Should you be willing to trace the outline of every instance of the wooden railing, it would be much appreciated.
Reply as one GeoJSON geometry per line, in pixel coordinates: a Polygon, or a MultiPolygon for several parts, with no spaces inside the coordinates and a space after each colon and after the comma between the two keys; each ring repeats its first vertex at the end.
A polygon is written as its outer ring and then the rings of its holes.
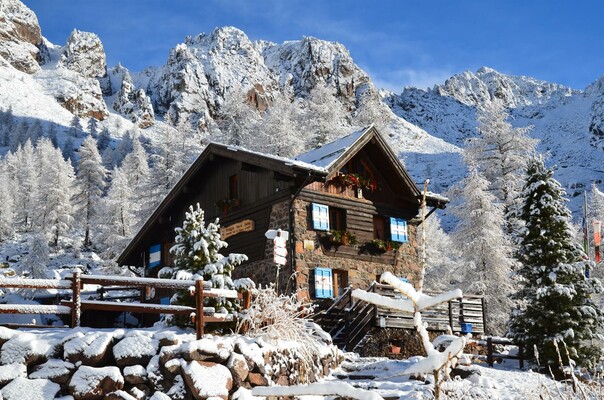
{"type": "MultiPolygon", "coordinates": [[[[340,347],[350,351],[359,343],[372,327],[410,329],[414,329],[413,314],[378,306],[362,301],[354,301],[351,295],[352,290],[348,288],[330,307],[314,316],[315,321],[332,336],[334,343],[340,347]]],[[[484,306],[482,296],[472,295],[465,295],[460,299],[455,299],[426,310],[422,311],[422,319],[427,325],[428,330],[439,331],[445,331],[449,325],[454,332],[466,332],[470,323],[472,333],[484,333],[484,306]]],[[[379,284],[374,282],[367,290],[384,296],[396,298],[404,297],[391,286],[379,284]]],[[[437,293],[424,292],[433,295],[437,293]]]]}
{"type": "Polygon", "coordinates": [[[233,316],[229,314],[215,314],[212,309],[203,307],[205,298],[238,298],[239,294],[235,290],[217,289],[204,285],[210,285],[202,280],[176,280],[152,278],[136,278],[90,275],[82,275],[78,272],[74,272],[73,276],[64,280],[38,279],[0,278],[0,288],[53,289],[71,291],[71,299],[61,301],[60,305],[0,304],[0,313],[21,314],[46,314],[71,315],[71,327],[81,326],[81,312],[89,310],[179,315],[188,316],[194,320],[198,339],[203,336],[205,323],[214,322],[228,322],[232,321],[233,316]],[[188,290],[195,296],[195,307],[156,304],[152,303],[139,303],[97,300],[82,300],[81,290],[84,284],[95,284],[95,285],[145,289],[149,288],[179,290],[188,290]]]}
{"type": "MultiPolygon", "coordinates": [[[[471,332],[480,334],[485,333],[484,326],[484,301],[482,296],[468,294],[464,294],[463,298],[459,299],[454,299],[421,312],[423,322],[428,324],[428,330],[441,331],[446,330],[449,325],[453,332],[466,332],[469,327],[467,324],[471,324],[471,332]]],[[[376,325],[383,327],[414,329],[413,314],[387,308],[383,307],[377,307],[376,316],[376,325]]],[[[401,294],[388,285],[376,284],[375,288],[375,292],[384,296],[396,298],[404,298],[401,294]]],[[[430,295],[436,295],[437,293],[426,291],[425,294],[430,295]]]]}

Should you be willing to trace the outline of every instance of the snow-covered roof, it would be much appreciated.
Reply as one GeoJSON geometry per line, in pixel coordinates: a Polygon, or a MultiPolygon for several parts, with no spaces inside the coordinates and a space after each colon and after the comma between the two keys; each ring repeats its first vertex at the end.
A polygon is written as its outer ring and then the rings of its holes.
{"type": "MultiPolygon", "coordinates": [[[[326,172],[326,168],[315,164],[306,162],[297,158],[289,158],[250,150],[243,147],[231,145],[225,145],[215,142],[211,142],[217,145],[225,146],[228,150],[238,152],[242,152],[281,162],[288,166],[297,166],[304,169],[317,171],[318,172],[326,172]]],[[[318,150],[322,148],[316,149],[318,150]]]]}
{"type": "Polygon", "coordinates": [[[358,140],[359,140],[368,129],[369,128],[364,128],[326,144],[318,148],[299,155],[295,157],[295,160],[313,165],[313,166],[325,169],[329,169],[340,157],[343,154],[358,140]]]}

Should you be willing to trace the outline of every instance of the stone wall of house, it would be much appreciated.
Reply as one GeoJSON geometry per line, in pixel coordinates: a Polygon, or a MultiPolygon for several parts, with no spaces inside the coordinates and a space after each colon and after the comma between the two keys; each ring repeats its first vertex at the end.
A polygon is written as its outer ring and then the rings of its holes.
{"type": "MultiPolygon", "coordinates": [[[[388,264],[357,259],[334,256],[325,252],[320,241],[320,234],[310,228],[310,203],[297,199],[293,203],[294,233],[289,239],[294,241],[292,246],[288,244],[288,253],[294,252],[296,273],[292,274],[290,263],[290,255],[288,255],[288,264],[280,269],[280,289],[290,291],[299,289],[301,297],[313,298],[313,270],[317,267],[325,267],[348,271],[348,284],[356,288],[366,288],[383,272],[388,271],[400,277],[404,277],[413,282],[417,282],[419,271],[417,233],[417,226],[409,223],[408,228],[409,242],[402,244],[398,250],[390,250],[396,252],[393,264],[388,264]],[[305,249],[305,240],[308,245],[305,249]]],[[[265,242],[265,259],[239,267],[233,272],[234,277],[250,277],[255,283],[264,285],[275,282],[277,269],[273,259],[273,243],[270,239],[265,242]]],[[[269,229],[276,229],[289,230],[289,212],[290,202],[286,201],[272,206],[269,229]]]]}
{"type": "MultiPolygon", "coordinates": [[[[266,285],[275,282],[277,274],[277,267],[273,260],[273,241],[267,239],[265,242],[264,259],[259,261],[248,263],[235,269],[232,274],[234,278],[248,277],[253,280],[256,284],[266,285]]],[[[284,231],[289,231],[289,210],[290,200],[273,205],[271,211],[268,229],[281,229],[284,231]]],[[[288,280],[292,273],[290,263],[285,266],[280,268],[279,274],[280,276],[280,287],[285,289],[288,280]]],[[[288,254],[291,249],[288,248],[288,254]]]]}

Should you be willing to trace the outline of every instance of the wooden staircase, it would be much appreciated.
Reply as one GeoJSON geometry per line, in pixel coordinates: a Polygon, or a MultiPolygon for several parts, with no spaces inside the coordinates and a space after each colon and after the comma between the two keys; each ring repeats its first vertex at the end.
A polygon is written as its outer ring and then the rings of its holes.
{"type": "MultiPolygon", "coordinates": [[[[313,319],[317,323],[328,333],[332,336],[333,343],[339,347],[347,351],[352,351],[357,344],[361,341],[373,326],[375,326],[376,308],[373,304],[362,301],[353,301],[351,294],[353,289],[349,287],[345,291],[341,296],[337,298],[331,306],[326,310],[321,311],[315,315],[313,319]]],[[[374,292],[377,284],[373,283],[367,290],[369,292],[374,292]]]]}
{"type": "MultiPolygon", "coordinates": [[[[313,320],[332,336],[333,343],[343,350],[352,351],[364,338],[373,327],[407,329],[415,329],[413,321],[413,314],[376,306],[361,300],[352,300],[352,288],[347,288],[341,296],[335,299],[330,306],[314,315],[313,320]]],[[[480,296],[465,294],[463,299],[455,299],[422,312],[422,316],[428,330],[439,331],[445,331],[449,325],[454,332],[464,332],[464,326],[472,325],[472,333],[484,334],[484,299],[480,296]]],[[[393,287],[373,282],[366,291],[389,297],[401,298],[400,294],[393,287]]],[[[434,295],[437,293],[428,293],[434,295]]]]}

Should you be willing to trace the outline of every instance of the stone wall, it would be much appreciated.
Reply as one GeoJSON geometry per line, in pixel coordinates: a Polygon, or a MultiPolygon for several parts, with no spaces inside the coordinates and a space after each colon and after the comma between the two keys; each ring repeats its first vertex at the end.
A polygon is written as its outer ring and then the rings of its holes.
{"type": "Polygon", "coordinates": [[[172,331],[118,330],[100,332],[89,329],[70,330],[63,334],[47,331],[33,334],[0,327],[0,398],[7,400],[22,400],[25,392],[33,398],[51,399],[68,397],[77,400],[116,399],[127,400],[184,400],[216,398],[227,399],[249,395],[246,391],[255,386],[288,385],[313,382],[326,375],[341,362],[341,353],[332,344],[328,336],[317,327],[317,343],[315,348],[306,348],[312,355],[310,363],[303,363],[297,345],[293,343],[275,346],[266,341],[238,335],[220,336],[207,335],[200,340],[194,340],[194,335],[172,331]]]}
{"type": "MultiPolygon", "coordinates": [[[[280,269],[280,290],[299,290],[300,297],[313,298],[313,270],[317,267],[326,267],[334,269],[344,270],[348,272],[348,284],[356,288],[366,288],[383,272],[388,271],[400,277],[404,277],[413,282],[417,282],[419,277],[418,245],[417,240],[417,226],[409,222],[408,226],[409,242],[402,244],[398,250],[393,250],[392,263],[365,260],[361,257],[355,258],[335,256],[325,251],[321,243],[321,234],[310,228],[310,203],[297,199],[293,203],[294,231],[289,243],[293,240],[293,246],[288,243],[288,253],[294,252],[295,268],[296,273],[292,276],[292,270],[289,262],[292,254],[288,255],[288,264],[280,269]],[[305,247],[305,241],[312,244],[312,250],[305,247]]],[[[277,269],[273,259],[273,244],[271,240],[267,240],[265,246],[265,260],[250,263],[236,269],[233,273],[234,277],[250,277],[255,283],[264,285],[275,282],[277,269]]],[[[289,201],[276,204],[272,207],[269,225],[269,229],[276,229],[289,230],[289,201]]]]}

